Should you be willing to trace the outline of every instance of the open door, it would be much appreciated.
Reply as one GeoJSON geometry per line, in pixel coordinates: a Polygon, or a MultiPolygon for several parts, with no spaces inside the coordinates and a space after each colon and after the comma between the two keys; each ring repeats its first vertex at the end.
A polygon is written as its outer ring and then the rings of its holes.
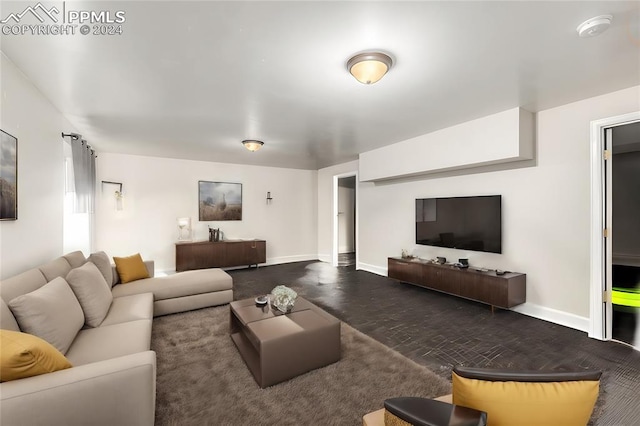
{"type": "Polygon", "coordinates": [[[614,243],[616,232],[616,226],[613,222],[614,210],[612,184],[614,180],[612,172],[614,164],[612,147],[616,142],[615,130],[627,125],[640,123],[640,111],[623,115],[591,121],[591,237],[590,241],[591,263],[590,267],[591,271],[590,312],[588,333],[590,337],[602,340],[612,340],[612,305],[615,269],[613,268],[615,255],[614,243]]]}

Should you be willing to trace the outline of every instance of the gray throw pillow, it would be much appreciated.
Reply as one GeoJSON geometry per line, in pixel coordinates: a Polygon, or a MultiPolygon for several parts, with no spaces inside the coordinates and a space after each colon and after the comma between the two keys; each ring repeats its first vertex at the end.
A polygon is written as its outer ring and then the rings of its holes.
{"type": "Polygon", "coordinates": [[[86,324],[91,327],[96,327],[100,325],[106,316],[112,303],[113,298],[110,287],[97,267],[90,261],[79,267],[71,270],[67,276],[67,282],[75,294],[83,310],[86,324]]]}
{"type": "Polygon", "coordinates": [[[9,307],[13,313],[22,331],[40,337],[54,346],[65,355],[77,334],[84,324],[84,315],[81,307],[75,295],[64,278],[58,277],[36,290],[17,297],[9,302],[9,307]]]}
{"type": "Polygon", "coordinates": [[[113,287],[113,274],[111,262],[108,256],[103,250],[99,252],[93,253],[89,256],[88,261],[93,262],[103,276],[109,287],[113,287]]]}

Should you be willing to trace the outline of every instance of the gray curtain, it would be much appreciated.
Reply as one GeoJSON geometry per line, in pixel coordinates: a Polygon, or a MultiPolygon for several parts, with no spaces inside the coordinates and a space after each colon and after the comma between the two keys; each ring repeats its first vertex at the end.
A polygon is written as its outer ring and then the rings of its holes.
{"type": "Polygon", "coordinates": [[[75,194],[74,213],[94,213],[96,180],[95,158],[96,158],[95,152],[88,144],[86,140],[79,138],[71,141],[74,180],[75,188],[75,194]]]}

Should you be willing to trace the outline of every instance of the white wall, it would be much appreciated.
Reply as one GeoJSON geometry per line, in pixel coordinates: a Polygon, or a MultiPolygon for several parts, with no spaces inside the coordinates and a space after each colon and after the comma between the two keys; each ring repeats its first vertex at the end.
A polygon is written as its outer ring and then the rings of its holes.
{"type": "Polygon", "coordinates": [[[46,262],[62,254],[63,244],[63,202],[64,168],[61,132],[71,132],[76,131],[55,107],[33,86],[10,60],[0,53],[1,88],[0,128],[18,138],[18,221],[0,221],[0,278],[5,278],[46,262]]]}
{"type": "MultiPolygon", "coordinates": [[[[589,267],[590,219],[590,121],[640,110],[640,86],[543,111],[537,114],[537,166],[531,167],[457,175],[436,176],[379,183],[359,183],[359,268],[386,275],[387,256],[399,256],[403,248],[421,257],[430,258],[440,255],[453,259],[468,257],[471,264],[527,273],[527,303],[515,310],[586,331],[588,324],[590,285],[589,267]],[[414,202],[416,198],[445,196],[486,195],[501,194],[503,198],[503,254],[495,254],[420,246],[414,244],[414,202]]],[[[319,229],[325,229],[330,218],[330,198],[322,196],[336,171],[336,167],[318,171],[319,204],[319,229]]],[[[319,243],[322,248],[327,246],[319,233],[319,243]]],[[[390,158],[385,161],[404,161],[390,158]]],[[[351,162],[347,168],[356,167],[351,162]]],[[[343,164],[338,170],[346,169],[343,164]]]]}
{"type": "Polygon", "coordinates": [[[280,263],[303,260],[316,259],[317,236],[317,171],[240,165],[103,153],[97,160],[99,190],[96,217],[96,249],[105,251],[109,256],[124,256],[140,252],[143,258],[155,260],[157,270],[175,270],[175,243],[178,237],[177,217],[191,217],[196,240],[208,240],[208,225],[221,229],[227,239],[265,239],[267,243],[267,263],[280,263]],[[198,180],[242,183],[243,217],[240,221],[198,222],[198,180]],[[122,182],[125,195],[124,210],[115,211],[114,186],[105,185],[102,194],[99,185],[102,180],[122,182]],[[272,203],[266,204],[266,192],[271,191],[272,203]]]}
{"type": "Polygon", "coordinates": [[[333,201],[333,178],[334,176],[358,171],[358,161],[353,161],[318,170],[317,181],[317,211],[318,215],[317,242],[317,248],[318,258],[323,261],[328,262],[332,262],[333,224],[333,214],[334,210],[333,201]]]}

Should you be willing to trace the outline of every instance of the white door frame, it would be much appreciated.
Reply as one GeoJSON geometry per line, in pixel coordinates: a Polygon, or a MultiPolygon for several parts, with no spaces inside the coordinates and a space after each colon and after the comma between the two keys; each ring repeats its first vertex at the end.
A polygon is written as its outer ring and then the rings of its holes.
{"type": "Polygon", "coordinates": [[[358,218],[359,214],[359,191],[358,182],[359,184],[358,172],[354,171],[336,175],[333,176],[333,201],[332,224],[333,231],[332,244],[332,251],[331,255],[332,263],[334,267],[338,266],[339,239],[338,234],[338,181],[340,178],[355,177],[355,208],[356,212],[355,217],[355,241],[354,241],[356,256],[356,269],[358,269],[359,261],[359,222],[358,218]]]}
{"type": "Polygon", "coordinates": [[[590,275],[591,288],[590,295],[590,316],[589,337],[604,340],[611,340],[611,327],[610,307],[604,303],[611,300],[610,290],[605,296],[603,289],[607,271],[607,264],[610,260],[611,252],[607,255],[610,259],[604,259],[606,242],[603,236],[603,228],[611,228],[611,215],[608,215],[608,223],[604,223],[605,217],[604,213],[607,206],[605,195],[605,173],[603,153],[605,146],[605,129],[631,123],[640,120],[640,111],[617,116],[591,121],[591,204],[590,275]],[[606,327],[604,326],[606,316],[609,316],[606,327]]]}

